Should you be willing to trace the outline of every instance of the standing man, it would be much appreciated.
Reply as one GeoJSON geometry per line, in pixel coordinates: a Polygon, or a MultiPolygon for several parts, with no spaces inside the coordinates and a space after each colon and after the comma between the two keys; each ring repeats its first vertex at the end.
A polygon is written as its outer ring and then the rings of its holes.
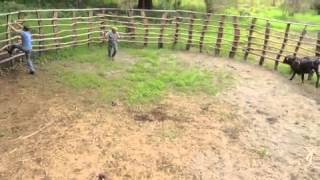
{"type": "Polygon", "coordinates": [[[9,25],[11,29],[12,29],[21,36],[22,45],[15,44],[13,45],[8,46],[7,51],[11,56],[14,49],[18,49],[23,52],[25,53],[26,60],[27,62],[27,66],[30,74],[34,74],[35,72],[35,71],[32,60],[31,61],[32,45],[32,36],[29,28],[25,26],[22,27],[22,31],[20,30],[18,30],[14,27],[10,25],[9,25]]]}
{"type": "Polygon", "coordinates": [[[108,42],[108,57],[112,59],[113,61],[114,59],[114,58],[118,50],[118,39],[120,39],[120,36],[118,32],[117,33],[117,29],[116,27],[112,27],[111,30],[111,32],[109,32],[106,34],[106,38],[108,42]]]}

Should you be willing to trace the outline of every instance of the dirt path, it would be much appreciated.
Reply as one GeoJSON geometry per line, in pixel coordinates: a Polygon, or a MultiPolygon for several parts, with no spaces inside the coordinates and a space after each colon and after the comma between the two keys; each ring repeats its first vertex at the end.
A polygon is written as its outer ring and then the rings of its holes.
{"type": "MultiPolygon", "coordinates": [[[[179,54],[184,59],[188,59],[201,66],[209,69],[214,67],[227,69],[233,71],[237,76],[238,83],[235,89],[220,95],[221,99],[237,107],[237,115],[248,121],[240,136],[240,142],[245,151],[257,151],[262,156],[266,156],[265,161],[256,164],[253,160],[246,167],[236,161],[232,163],[235,167],[230,171],[241,176],[245,179],[250,179],[255,176],[259,179],[320,179],[320,90],[308,85],[301,86],[299,81],[294,82],[290,82],[284,77],[277,74],[261,68],[241,63],[235,63],[230,60],[222,61],[201,55],[193,54],[179,54]]],[[[224,161],[230,169],[230,161],[224,161]]],[[[212,167],[213,172],[215,167],[212,167]]]]}
{"type": "Polygon", "coordinates": [[[41,70],[35,78],[19,73],[0,79],[1,92],[0,97],[0,179],[94,179],[98,173],[103,173],[112,179],[221,179],[225,180],[236,179],[280,179],[320,179],[320,91],[308,85],[302,87],[295,82],[289,82],[286,78],[261,68],[228,60],[220,60],[208,56],[189,53],[176,55],[192,65],[197,65],[207,69],[219,69],[232,72],[236,77],[236,86],[214,98],[200,95],[193,97],[171,93],[161,102],[147,109],[129,108],[119,103],[112,105],[96,103],[87,92],[76,92],[65,88],[54,80],[46,70],[41,70]]]}

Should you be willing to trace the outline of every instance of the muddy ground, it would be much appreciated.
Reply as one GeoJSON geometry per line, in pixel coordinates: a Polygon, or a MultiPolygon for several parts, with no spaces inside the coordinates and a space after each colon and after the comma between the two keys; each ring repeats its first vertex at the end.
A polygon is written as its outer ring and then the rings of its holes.
{"type": "Polygon", "coordinates": [[[281,180],[320,179],[320,90],[308,84],[302,85],[298,81],[290,82],[282,75],[253,65],[191,53],[178,53],[178,57],[191,65],[195,65],[205,69],[219,69],[233,73],[236,78],[234,86],[214,97],[203,95],[188,95],[169,93],[162,101],[147,108],[128,107],[119,102],[105,104],[92,100],[90,92],[75,91],[60,84],[46,71],[40,69],[36,76],[29,76],[19,69],[0,79],[0,179],[97,179],[97,174],[102,173],[110,179],[176,179],[229,180],[233,179],[254,180],[281,180]]]}

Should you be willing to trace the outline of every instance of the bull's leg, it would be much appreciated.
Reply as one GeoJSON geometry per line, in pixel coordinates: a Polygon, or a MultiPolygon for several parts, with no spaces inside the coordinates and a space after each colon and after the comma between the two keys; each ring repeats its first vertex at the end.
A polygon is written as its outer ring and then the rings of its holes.
{"type": "Polygon", "coordinates": [[[301,75],[302,85],[304,82],[304,73],[302,73],[301,75]]]}
{"type": "Polygon", "coordinates": [[[293,72],[292,76],[291,76],[290,80],[293,80],[294,76],[295,78],[296,72],[293,72]]]}

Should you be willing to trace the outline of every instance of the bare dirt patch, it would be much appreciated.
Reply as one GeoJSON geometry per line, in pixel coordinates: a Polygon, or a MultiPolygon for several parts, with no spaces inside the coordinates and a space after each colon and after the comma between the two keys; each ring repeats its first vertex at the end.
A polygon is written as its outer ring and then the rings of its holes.
{"type": "Polygon", "coordinates": [[[243,179],[320,179],[320,173],[320,121],[319,91],[308,85],[302,87],[273,72],[249,65],[228,60],[222,60],[203,55],[189,53],[176,55],[191,65],[196,65],[206,69],[217,69],[229,71],[237,75],[237,85],[216,97],[201,95],[189,95],[170,93],[162,101],[147,108],[130,108],[118,102],[107,104],[95,102],[90,92],[75,92],[56,82],[45,70],[40,70],[36,77],[21,73],[0,78],[1,91],[0,96],[0,179],[95,179],[101,173],[111,179],[243,179]]]}

